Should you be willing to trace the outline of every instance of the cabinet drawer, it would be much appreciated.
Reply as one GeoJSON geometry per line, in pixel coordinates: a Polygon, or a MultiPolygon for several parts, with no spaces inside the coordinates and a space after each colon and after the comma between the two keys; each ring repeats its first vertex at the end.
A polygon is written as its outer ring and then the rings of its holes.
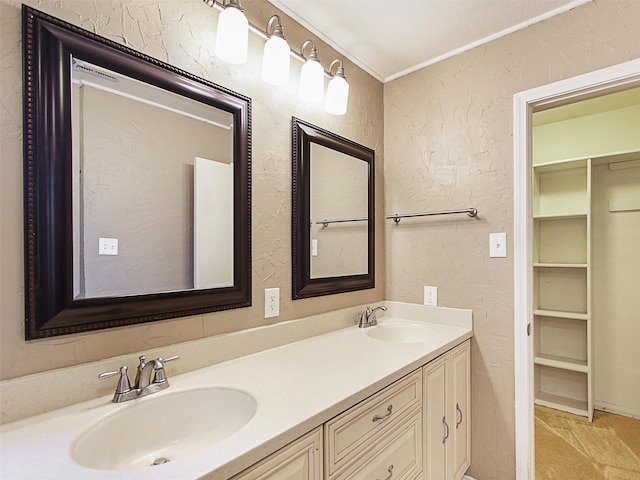
{"type": "Polygon", "coordinates": [[[409,375],[335,418],[325,424],[325,445],[327,474],[332,475],[371,444],[375,439],[375,435],[384,435],[395,424],[397,419],[410,410],[420,408],[422,401],[422,378],[419,371],[409,375]]]}
{"type": "Polygon", "coordinates": [[[373,446],[374,447],[356,463],[347,468],[344,472],[337,476],[334,480],[412,480],[421,476],[422,468],[422,411],[418,410],[393,428],[373,446]]]}

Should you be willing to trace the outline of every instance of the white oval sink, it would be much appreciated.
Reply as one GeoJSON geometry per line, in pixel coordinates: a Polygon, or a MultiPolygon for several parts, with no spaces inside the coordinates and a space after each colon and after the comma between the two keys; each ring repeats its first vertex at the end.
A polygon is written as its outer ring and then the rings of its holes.
{"type": "Polygon", "coordinates": [[[379,324],[373,327],[369,327],[366,332],[369,336],[375,339],[391,342],[406,343],[421,343],[432,339],[437,335],[437,331],[430,326],[417,323],[410,323],[397,323],[379,324]]]}
{"type": "Polygon", "coordinates": [[[226,439],[246,425],[255,414],[257,406],[253,397],[241,391],[221,388],[211,388],[171,392],[155,398],[152,396],[122,404],[123,408],[98,422],[77,438],[71,448],[71,454],[75,461],[86,467],[107,470],[124,470],[150,466],[155,463],[164,463],[164,459],[170,461],[186,457],[226,439]]]}

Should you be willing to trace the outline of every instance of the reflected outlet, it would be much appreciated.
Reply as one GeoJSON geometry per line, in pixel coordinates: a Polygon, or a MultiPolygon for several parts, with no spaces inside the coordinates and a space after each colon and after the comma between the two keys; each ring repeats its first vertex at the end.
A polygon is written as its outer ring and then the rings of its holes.
{"type": "Polygon", "coordinates": [[[99,238],[99,250],[98,255],[118,255],[118,238],[99,238]]]}

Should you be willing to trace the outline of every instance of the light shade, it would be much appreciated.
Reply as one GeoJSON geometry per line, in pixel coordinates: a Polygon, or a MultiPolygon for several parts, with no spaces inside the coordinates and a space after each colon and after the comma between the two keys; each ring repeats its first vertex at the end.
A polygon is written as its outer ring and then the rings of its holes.
{"type": "Polygon", "coordinates": [[[330,72],[335,64],[339,62],[339,67],[336,73],[328,84],[324,107],[326,112],[335,115],[344,115],[347,111],[349,91],[349,85],[344,75],[344,69],[343,69],[341,60],[335,60],[330,67],[330,72]]]}
{"type": "Polygon", "coordinates": [[[235,64],[241,64],[245,62],[247,58],[248,38],[248,21],[243,12],[238,0],[232,0],[229,4],[225,6],[224,10],[220,13],[218,23],[215,52],[217,57],[227,62],[235,64]]]}
{"type": "Polygon", "coordinates": [[[312,44],[312,49],[308,59],[301,68],[299,92],[300,99],[312,103],[321,102],[324,94],[324,70],[318,59],[315,45],[312,41],[308,40],[303,44],[302,53],[308,44],[312,44]]]}
{"type": "Polygon", "coordinates": [[[279,17],[275,14],[269,21],[267,28],[267,36],[274,20],[278,22],[274,31],[266,42],[264,49],[262,71],[262,79],[266,82],[275,85],[284,85],[288,83],[290,71],[290,48],[285,39],[279,17]]]}

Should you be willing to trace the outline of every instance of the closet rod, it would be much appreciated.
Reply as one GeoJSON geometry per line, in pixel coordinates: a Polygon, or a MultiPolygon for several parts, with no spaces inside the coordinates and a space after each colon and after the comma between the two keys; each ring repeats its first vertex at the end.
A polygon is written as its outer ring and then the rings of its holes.
{"type": "Polygon", "coordinates": [[[465,213],[470,217],[475,217],[478,212],[476,208],[468,208],[470,209],[447,210],[443,211],[429,212],[416,213],[408,214],[398,214],[390,215],[386,216],[386,219],[392,219],[397,225],[402,218],[417,217],[427,216],[442,215],[456,214],[465,213]]]}
{"type": "Polygon", "coordinates": [[[366,221],[369,219],[366,217],[360,217],[358,218],[345,219],[333,220],[326,220],[317,221],[316,224],[322,224],[324,228],[328,227],[330,223],[338,223],[355,222],[366,221]]]}

